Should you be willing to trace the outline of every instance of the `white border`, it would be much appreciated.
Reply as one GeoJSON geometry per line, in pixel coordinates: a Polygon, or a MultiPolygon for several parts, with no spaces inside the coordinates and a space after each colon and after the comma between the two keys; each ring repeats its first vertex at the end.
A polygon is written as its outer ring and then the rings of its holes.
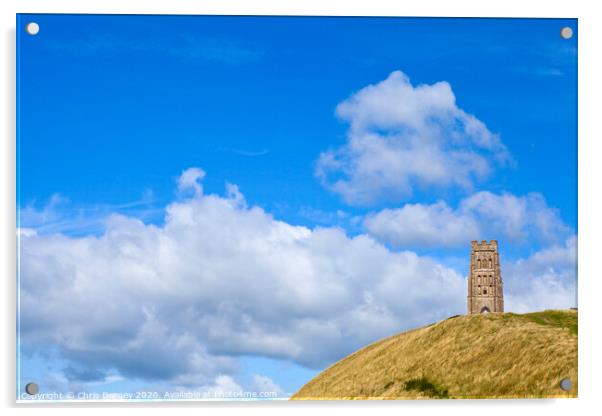
{"type": "Polygon", "coordinates": [[[0,383],[2,403],[8,414],[50,413],[55,414],[104,414],[108,411],[118,414],[173,414],[176,406],[178,414],[196,414],[209,410],[213,413],[238,414],[242,411],[254,414],[280,414],[284,411],[294,414],[343,412],[363,415],[369,410],[398,415],[402,412],[438,413],[465,415],[470,413],[491,415],[530,412],[568,415],[594,412],[599,394],[601,335],[600,302],[596,296],[602,292],[601,284],[602,274],[595,267],[601,246],[596,238],[602,234],[599,215],[602,211],[602,200],[598,178],[602,178],[600,108],[602,63],[602,20],[594,1],[544,1],[506,0],[502,1],[450,0],[393,1],[377,0],[148,0],[2,0],[2,51],[0,68],[3,96],[0,102],[0,125],[3,135],[0,145],[0,264],[2,268],[2,346],[3,372],[0,383]],[[579,310],[579,399],[434,401],[370,402],[308,402],[304,403],[252,402],[61,404],[15,404],[15,126],[15,71],[14,67],[15,17],[16,13],[75,13],[291,15],[505,17],[579,17],[579,310]]]}

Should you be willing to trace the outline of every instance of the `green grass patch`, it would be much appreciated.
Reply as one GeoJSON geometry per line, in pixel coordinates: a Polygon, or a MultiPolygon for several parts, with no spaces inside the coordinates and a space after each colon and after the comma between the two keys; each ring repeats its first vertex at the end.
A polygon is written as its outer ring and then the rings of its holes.
{"type": "Polygon", "coordinates": [[[448,390],[437,386],[428,380],[426,377],[422,376],[422,377],[409,380],[405,383],[404,387],[406,391],[415,390],[421,392],[430,397],[441,398],[448,398],[448,390]]]}
{"type": "Polygon", "coordinates": [[[530,313],[522,315],[526,318],[538,324],[563,328],[567,329],[572,333],[576,335],[578,334],[578,319],[577,314],[569,313],[565,311],[560,311],[548,310],[540,312],[530,313]]]}

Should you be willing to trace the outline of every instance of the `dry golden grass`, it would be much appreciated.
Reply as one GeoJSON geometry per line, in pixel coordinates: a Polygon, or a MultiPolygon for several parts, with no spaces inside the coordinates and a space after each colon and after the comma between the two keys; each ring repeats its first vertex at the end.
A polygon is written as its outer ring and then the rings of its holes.
{"type": "Polygon", "coordinates": [[[290,398],[298,400],[367,399],[413,399],[438,397],[461,398],[518,398],[577,397],[577,311],[563,310],[520,315],[511,313],[461,316],[448,319],[429,326],[399,334],[374,343],[337,362],[314,378],[290,398]],[[560,389],[559,384],[564,377],[570,378],[574,388],[568,393],[560,389]]]}

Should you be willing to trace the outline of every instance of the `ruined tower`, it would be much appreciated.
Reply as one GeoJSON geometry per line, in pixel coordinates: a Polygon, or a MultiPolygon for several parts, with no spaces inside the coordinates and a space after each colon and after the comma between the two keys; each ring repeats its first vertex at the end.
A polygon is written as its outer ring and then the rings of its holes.
{"type": "Polygon", "coordinates": [[[468,314],[473,314],[495,312],[504,312],[503,289],[503,284],[501,276],[497,241],[492,239],[490,243],[484,240],[482,242],[472,241],[470,265],[468,280],[468,314]]]}

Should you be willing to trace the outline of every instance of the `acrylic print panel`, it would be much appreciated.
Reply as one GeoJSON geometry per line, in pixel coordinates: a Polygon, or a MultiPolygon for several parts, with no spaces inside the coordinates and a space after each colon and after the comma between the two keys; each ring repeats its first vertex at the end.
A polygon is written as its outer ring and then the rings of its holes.
{"type": "Polygon", "coordinates": [[[577,397],[576,237],[577,233],[576,145],[577,21],[573,19],[511,19],[55,15],[18,15],[18,37],[18,327],[18,401],[530,398],[577,397]]]}

